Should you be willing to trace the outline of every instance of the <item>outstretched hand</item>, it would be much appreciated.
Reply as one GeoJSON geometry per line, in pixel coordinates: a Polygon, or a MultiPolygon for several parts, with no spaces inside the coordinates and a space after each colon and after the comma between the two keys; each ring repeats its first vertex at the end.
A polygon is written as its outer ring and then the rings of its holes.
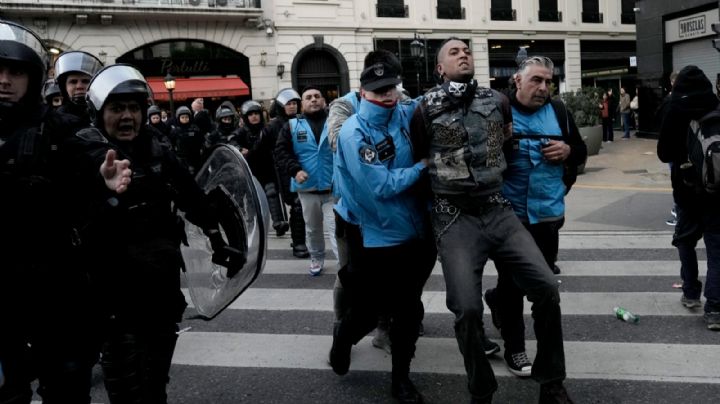
{"type": "Polygon", "coordinates": [[[129,169],[130,161],[126,159],[122,160],[117,160],[117,152],[114,150],[108,150],[106,154],[104,162],[100,165],[100,173],[102,176],[108,189],[112,190],[119,194],[125,192],[131,180],[132,170],[129,169]]]}

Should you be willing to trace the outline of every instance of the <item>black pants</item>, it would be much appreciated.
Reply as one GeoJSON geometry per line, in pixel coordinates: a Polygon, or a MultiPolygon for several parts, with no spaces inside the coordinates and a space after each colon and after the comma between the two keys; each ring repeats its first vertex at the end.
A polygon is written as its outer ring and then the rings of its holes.
{"type": "Polygon", "coordinates": [[[177,325],[173,322],[167,322],[151,325],[130,325],[111,320],[107,327],[102,347],[102,356],[101,363],[105,379],[105,385],[111,404],[160,404],[167,403],[166,387],[169,382],[169,372],[177,338],[177,325]]]}
{"type": "MultiPolygon", "coordinates": [[[[504,268],[506,264],[500,261],[495,263],[498,273],[498,282],[495,294],[498,304],[500,319],[502,324],[501,333],[505,346],[505,350],[511,353],[525,352],[525,327],[523,318],[524,300],[525,293],[517,286],[512,277],[512,272],[504,268]]],[[[549,268],[553,267],[556,263],[559,246],[559,231],[564,223],[564,218],[555,221],[538,223],[534,224],[523,223],[537,245],[549,268]]]]}
{"type": "Polygon", "coordinates": [[[434,265],[436,258],[436,251],[432,239],[410,241],[404,244],[390,247],[368,248],[363,246],[361,230],[355,225],[347,224],[346,229],[348,248],[348,265],[342,268],[339,275],[343,286],[350,299],[350,306],[336,325],[335,337],[355,344],[376,327],[380,313],[389,313],[391,321],[389,330],[393,353],[392,357],[393,377],[398,378],[406,377],[409,371],[410,362],[414,354],[422,312],[421,296],[423,287],[434,265]]]}

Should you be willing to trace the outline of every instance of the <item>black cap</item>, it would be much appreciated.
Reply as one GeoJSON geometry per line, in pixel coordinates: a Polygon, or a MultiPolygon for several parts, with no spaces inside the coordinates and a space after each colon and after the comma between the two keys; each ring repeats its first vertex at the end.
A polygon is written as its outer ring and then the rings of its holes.
{"type": "Polygon", "coordinates": [[[363,70],[360,77],[361,86],[364,90],[373,91],[383,88],[383,87],[394,86],[401,83],[400,72],[395,69],[390,65],[385,63],[377,63],[363,70]]]}

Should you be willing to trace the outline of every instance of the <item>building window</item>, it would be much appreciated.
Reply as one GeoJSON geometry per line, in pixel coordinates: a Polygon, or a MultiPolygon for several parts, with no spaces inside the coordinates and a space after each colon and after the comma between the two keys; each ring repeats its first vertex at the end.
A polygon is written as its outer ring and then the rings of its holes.
{"type": "Polygon", "coordinates": [[[491,16],[491,20],[500,21],[516,21],[516,10],[512,8],[512,0],[491,0],[491,7],[490,12],[491,16]]]}
{"type": "Polygon", "coordinates": [[[557,0],[540,0],[539,2],[538,21],[555,22],[562,22],[562,12],[558,11],[557,0]]]}
{"type": "Polygon", "coordinates": [[[603,13],[599,12],[599,0],[583,0],[582,5],[582,23],[603,23],[603,13]]]}
{"type": "Polygon", "coordinates": [[[376,4],[378,17],[399,18],[407,18],[409,14],[408,6],[404,4],[404,0],[378,0],[378,3],[376,4]]]}
{"type": "Polygon", "coordinates": [[[438,0],[437,11],[437,19],[465,19],[465,8],[461,6],[461,0],[438,0]]]}
{"type": "Polygon", "coordinates": [[[634,10],[635,4],[635,0],[622,0],[621,5],[621,24],[635,24],[635,14],[634,10]]]}

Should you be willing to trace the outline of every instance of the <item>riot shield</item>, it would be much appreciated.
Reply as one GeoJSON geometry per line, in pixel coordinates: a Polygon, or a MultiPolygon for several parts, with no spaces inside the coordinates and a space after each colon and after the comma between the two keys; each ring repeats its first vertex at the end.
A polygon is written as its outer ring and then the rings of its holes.
{"type": "Polygon", "coordinates": [[[230,248],[245,252],[247,260],[240,268],[229,268],[213,263],[212,258],[213,252],[209,241],[200,228],[185,220],[185,229],[187,236],[188,246],[182,246],[182,252],[185,263],[185,277],[190,296],[200,317],[210,319],[218,314],[246,290],[261,273],[264,267],[267,251],[267,233],[269,225],[269,209],[265,195],[260,185],[253,176],[245,160],[235,146],[221,145],[214,149],[196,176],[196,181],[205,191],[212,203],[220,222],[220,229],[230,248]]]}

